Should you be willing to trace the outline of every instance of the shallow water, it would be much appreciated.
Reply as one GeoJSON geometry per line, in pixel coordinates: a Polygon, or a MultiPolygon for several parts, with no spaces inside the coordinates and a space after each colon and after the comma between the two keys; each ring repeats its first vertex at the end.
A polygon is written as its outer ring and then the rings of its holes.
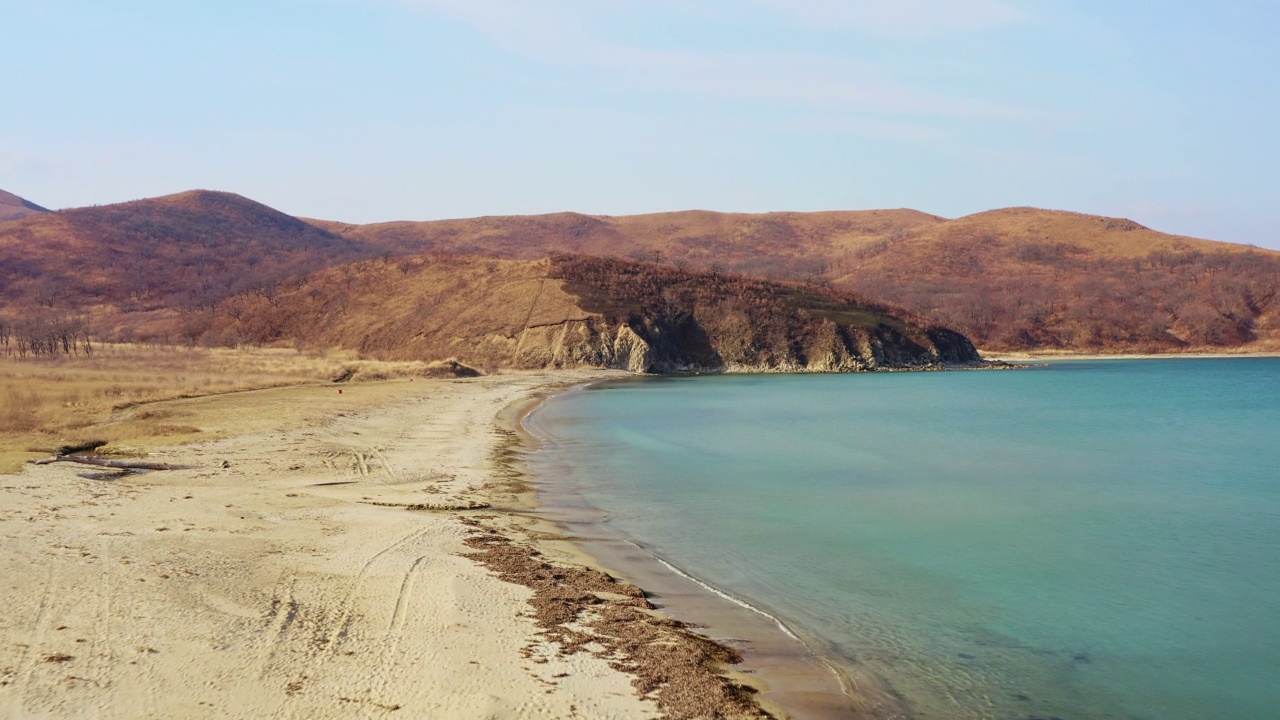
{"type": "Polygon", "coordinates": [[[532,463],[554,463],[577,494],[607,513],[607,526],[686,572],[774,614],[805,639],[886,679],[916,718],[1274,719],[1280,700],[1280,359],[1195,360],[1065,362],[1026,371],[663,378],[608,383],[556,397],[537,413],[535,430],[549,441],[532,463]]]}

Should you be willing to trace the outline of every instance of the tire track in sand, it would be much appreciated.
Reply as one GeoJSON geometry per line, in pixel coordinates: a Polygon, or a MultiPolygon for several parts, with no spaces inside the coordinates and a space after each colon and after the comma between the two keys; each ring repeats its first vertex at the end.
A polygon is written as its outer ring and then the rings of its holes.
{"type": "Polygon", "coordinates": [[[23,699],[22,705],[29,707],[33,688],[31,682],[40,646],[44,645],[48,630],[48,620],[51,602],[59,574],[59,560],[55,558],[50,561],[42,595],[32,625],[35,629],[34,635],[26,646],[14,676],[13,684],[23,699]]]}
{"type": "Polygon", "coordinates": [[[406,572],[399,591],[392,617],[384,644],[388,649],[387,656],[393,656],[402,637],[408,609],[412,595],[413,587],[420,568],[427,559],[427,556],[419,556],[413,563],[406,572]]]}
{"type": "Polygon", "coordinates": [[[348,637],[354,618],[356,600],[374,564],[390,553],[426,534],[429,528],[424,525],[411,531],[396,541],[384,547],[366,560],[352,581],[351,588],[343,604],[338,620],[329,634],[326,647],[330,654],[336,651],[337,645],[348,637]]]}
{"type": "Polygon", "coordinates": [[[276,585],[277,591],[273,593],[269,611],[266,619],[267,631],[264,635],[265,640],[258,652],[258,679],[266,678],[290,628],[297,618],[299,609],[295,596],[295,590],[297,578],[296,572],[292,572],[276,585]]]}
{"type": "MultiPolygon", "coordinates": [[[[80,677],[79,680],[94,685],[98,691],[109,691],[114,683],[109,679],[116,673],[115,654],[112,643],[114,606],[111,537],[100,536],[100,555],[101,569],[95,593],[99,600],[97,604],[90,643],[89,677],[80,677]]],[[[100,718],[113,718],[117,716],[107,696],[97,707],[95,715],[100,718]]]]}

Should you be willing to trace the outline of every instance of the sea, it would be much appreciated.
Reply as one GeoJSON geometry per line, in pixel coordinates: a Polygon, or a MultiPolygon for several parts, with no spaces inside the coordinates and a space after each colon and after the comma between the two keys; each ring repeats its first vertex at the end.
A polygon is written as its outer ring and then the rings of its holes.
{"type": "Polygon", "coordinates": [[[589,524],[714,593],[769,618],[835,670],[876,679],[889,699],[870,714],[901,718],[1116,720],[1273,720],[1280,717],[1280,358],[1055,361],[1018,370],[804,375],[723,375],[639,378],[605,382],[557,394],[524,422],[539,442],[528,464],[542,495],[594,510],[589,524]]]}

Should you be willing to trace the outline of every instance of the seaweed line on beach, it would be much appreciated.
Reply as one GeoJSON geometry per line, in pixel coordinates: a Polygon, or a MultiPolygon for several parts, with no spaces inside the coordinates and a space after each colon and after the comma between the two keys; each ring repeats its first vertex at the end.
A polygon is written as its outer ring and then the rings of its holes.
{"type": "Polygon", "coordinates": [[[528,600],[541,633],[564,656],[586,651],[609,662],[610,666],[633,677],[632,684],[641,696],[653,698],[665,717],[672,720],[762,718],[773,718],[756,703],[756,690],[721,675],[719,670],[742,661],[737,652],[691,631],[687,624],[656,613],[640,588],[619,580],[596,568],[549,563],[537,549],[511,540],[475,518],[459,518],[472,532],[463,542],[474,551],[464,554],[497,574],[502,580],[530,588],[534,595],[528,600]]]}

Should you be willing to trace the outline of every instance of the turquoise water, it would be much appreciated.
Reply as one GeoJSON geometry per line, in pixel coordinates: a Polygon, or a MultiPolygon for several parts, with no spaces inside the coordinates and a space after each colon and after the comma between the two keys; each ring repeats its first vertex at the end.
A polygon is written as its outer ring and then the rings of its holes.
{"type": "Polygon", "coordinates": [[[774,614],[809,641],[882,677],[903,697],[908,715],[923,718],[1205,719],[1270,720],[1280,716],[1280,359],[1194,360],[1066,362],[1022,371],[786,376],[729,376],[645,379],[599,385],[555,398],[535,416],[534,430],[549,439],[545,455],[592,504],[609,512],[610,527],[690,574],[774,614]]]}

